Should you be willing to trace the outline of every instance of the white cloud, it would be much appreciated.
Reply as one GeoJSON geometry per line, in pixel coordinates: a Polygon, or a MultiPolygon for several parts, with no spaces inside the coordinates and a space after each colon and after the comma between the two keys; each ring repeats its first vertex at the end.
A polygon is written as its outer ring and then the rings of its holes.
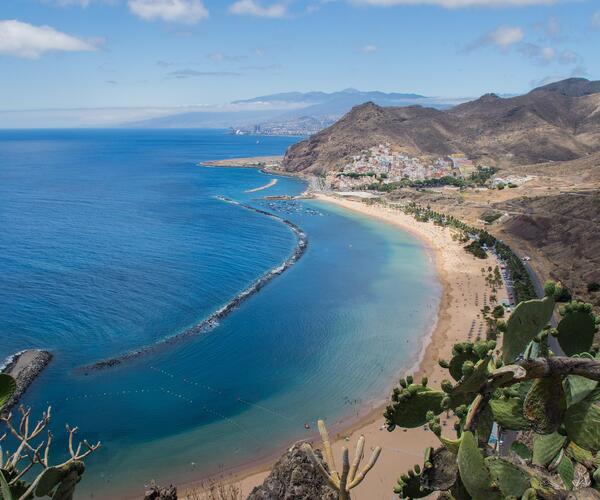
{"type": "Polygon", "coordinates": [[[366,5],[386,7],[402,5],[432,5],[441,6],[447,8],[455,8],[479,6],[480,7],[515,7],[539,5],[551,5],[559,2],[562,0],[347,0],[351,3],[361,5],[366,5]]]}
{"type": "Polygon", "coordinates": [[[591,23],[593,28],[598,29],[600,29],[600,11],[596,11],[592,16],[591,23]]]}
{"type": "Polygon", "coordinates": [[[82,51],[91,51],[96,49],[93,43],[58,31],[51,27],[47,26],[36,26],[15,20],[0,20],[0,53],[7,54],[23,58],[35,59],[39,57],[44,53],[50,51],[65,51],[69,52],[82,51]]]}
{"type": "Polygon", "coordinates": [[[271,18],[279,18],[284,17],[287,13],[287,6],[283,3],[275,3],[265,7],[256,1],[254,0],[238,0],[230,6],[229,10],[232,14],[271,18]]]}
{"type": "Polygon", "coordinates": [[[161,20],[169,22],[179,22],[187,24],[193,24],[208,17],[209,13],[202,0],[129,0],[128,5],[131,12],[142,19],[150,21],[155,20],[161,20]]]}
{"type": "Polygon", "coordinates": [[[579,54],[571,50],[564,50],[560,51],[552,47],[546,46],[540,46],[530,43],[524,43],[519,46],[519,51],[530,59],[536,64],[545,65],[556,62],[565,65],[577,65],[581,66],[583,59],[579,54]]]}
{"type": "Polygon", "coordinates": [[[118,4],[121,0],[43,0],[44,2],[49,3],[53,3],[58,6],[63,7],[76,6],[83,7],[87,7],[93,3],[112,5],[118,4]]]}
{"type": "Polygon", "coordinates": [[[86,7],[90,4],[91,0],[56,0],[57,5],[62,6],[68,6],[75,5],[79,6],[86,7]]]}
{"type": "Polygon", "coordinates": [[[361,48],[361,52],[368,54],[368,53],[372,53],[376,51],[377,51],[377,46],[376,46],[372,44],[367,44],[361,48]]]}
{"type": "Polygon", "coordinates": [[[477,40],[468,47],[470,49],[476,48],[487,45],[492,45],[502,51],[507,51],[512,46],[522,41],[525,36],[523,30],[519,27],[504,25],[494,30],[489,32],[477,40]]]}

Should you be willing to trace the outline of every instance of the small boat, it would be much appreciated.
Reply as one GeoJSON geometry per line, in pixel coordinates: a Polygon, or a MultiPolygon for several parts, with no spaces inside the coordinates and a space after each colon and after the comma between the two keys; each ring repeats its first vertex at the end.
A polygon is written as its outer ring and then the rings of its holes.
{"type": "Polygon", "coordinates": [[[305,423],[304,426],[305,429],[308,430],[310,429],[310,425],[307,423],[305,423]]]}

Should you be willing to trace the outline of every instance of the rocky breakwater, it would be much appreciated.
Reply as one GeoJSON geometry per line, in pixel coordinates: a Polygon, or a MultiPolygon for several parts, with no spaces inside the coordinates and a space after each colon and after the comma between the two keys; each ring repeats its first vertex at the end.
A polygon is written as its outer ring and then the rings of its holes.
{"type": "Polygon", "coordinates": [[[204,333],[216,327],[220,321],[227,316],[243,302],[258,292],[272,280],[283,273],[297,262],[305,252],[308,246],[308,238],[302,229],[292,222],[270,212],[251,206],[242,204],[236,201],[223,196],[216,197],[223,202],[232,204],[275,220],[287,226],[296,237],[296,245],[291,255],[280,264],[267,272],[209,316],[197,324],[181,332],[162,339],[153,344],[106,359],[78,368],[77,372],[86,375],[90,373],[115,367],[130,361],[136,360],[171,345],[177,344],[193,336],[204,333]]]}
{"type": "Polygon", "coordinates": [[[0,368],[0,372],[10,375],[16,380],[16,391],[6,405],[3,411],[8,411],[19,402],[29,387],[52,360],[52,353],[42,350],[33,349],[20,352],[10,357],[6,362],[3,368],[0,368]]]}

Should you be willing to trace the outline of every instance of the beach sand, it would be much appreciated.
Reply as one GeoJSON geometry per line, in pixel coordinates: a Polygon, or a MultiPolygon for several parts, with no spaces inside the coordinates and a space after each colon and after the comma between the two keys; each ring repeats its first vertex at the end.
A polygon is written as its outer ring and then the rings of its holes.
{"type": "MultiPolygon", "coordinates": [[[[315,199],[332,203],[349,210],[385,221],[417,236],[428,248],[437,268],[443,291],[437,323],[415,376],[418,381],[425,374],[429,379],[429,385],[437,388],[443,378],[447,378],[447,372],[439,367],[437,360],[441,358],[450,359],[453,343],[469,340],[475,340],[479,332],[485,340],[485,325],[480,312],[491,292],[481,271],[482,267],[494,266],[498,264],[493,255],[484,260],[476,258],[464,250],[461,243],[452,239],[453,230],[436,226],[431,223],[421,223],[395,208],[344,199],[332,195],[316,194],[315,199]]],[[[439,441],[430,431],[420,428],[407,430],[397,429],[390,433],[384,428],[383,406],[374,410],[367,416],[343,429],[331,433],[335,437],[334,450],[336,458],[341,461],[341,448],[348,445],[352,453],[360,434],[366,437],[365,462],[374,446],[382,446],[382,452],[377,464],[362,483],[352,491],[352,499],[357,500],[373,500],[397,498],[392,491],[398,477],[416,464],[423,465],[423,452],[427,446],[439,446],[439,441]]],[[[229,480],[237,483],[245,497],[255,486],[260,485],[268,474],[268,469],[264,464],[262,469],[243,469],[229,480]]],[[[455,436],[451,421],[445,422],[442,417],[443,433],[455,436]]],[[[506,292],[503,288],[497,292],[498,302],[506,297],[506,292]]]]}

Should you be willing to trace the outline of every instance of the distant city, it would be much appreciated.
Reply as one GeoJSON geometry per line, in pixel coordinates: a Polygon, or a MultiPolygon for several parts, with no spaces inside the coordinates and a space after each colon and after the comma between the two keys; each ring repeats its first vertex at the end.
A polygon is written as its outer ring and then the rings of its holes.
{"type": "Polygon", "coordinates": [[[270,122],[237,128],[232,126],[231,130],[234,135],[256,135],[279,136],[309,136],[316,133],[334,124],[338,117],[333,117],[321,118],[309,116],[299,118],[287,121],[275,122],[270,122]]]}

